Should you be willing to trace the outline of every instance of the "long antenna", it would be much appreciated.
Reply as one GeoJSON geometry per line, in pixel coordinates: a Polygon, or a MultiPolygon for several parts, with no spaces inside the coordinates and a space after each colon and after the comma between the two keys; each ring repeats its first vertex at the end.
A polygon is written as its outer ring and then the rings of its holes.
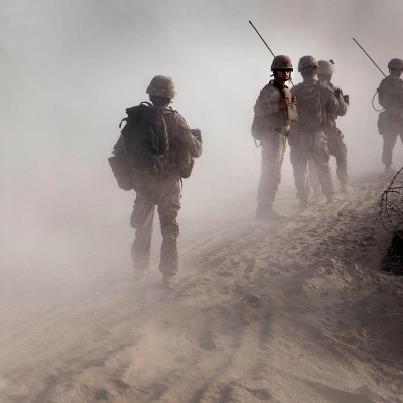
{"type": "Polygon", "coordinates": [[[372,62],[382,74],[385,78],[387,77],[386,75],[383,71],[373,59],[361,45],[353,36],[353,40],[360,48],[372,62]]]}
{"type": "Polygon", "coordinates": [[[252,22],[252,21],[249,20],[249,23],[255,31],[265,45],[272,55],[274,58],[275,56],[275,55],[269,46],[259,32],[252,22]]]}
{"type": "MultiPolygon", "coordinates": [[[[267,48],[270,52],[273,57],[275,57],[275,55],[274,53],[267,43],[261,35],[257,29],[254,25],[250,19],[249,22],[249,23],[255,31],[267,48]]],[[[290,78],[289,80],[292,85],[294,86],[292,79],[290,78]]]]}

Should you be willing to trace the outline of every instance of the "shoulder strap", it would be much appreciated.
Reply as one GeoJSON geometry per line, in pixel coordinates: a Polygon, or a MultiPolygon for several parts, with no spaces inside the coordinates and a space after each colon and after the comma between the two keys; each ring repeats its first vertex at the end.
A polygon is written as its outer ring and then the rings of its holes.
{"type": "Polygon", "coordinates": [[[119,124],[119,129],[122,127],[123,123],[123,122],[127,122],[127,116],[126,118],[122,118],[119,124]]]}
{"type": "Polygon", "coordinates": [[[164,117],[164,113],[162,109],[160,108],[158,108],[158,109],[163,127],[163,132],[165,147],[165,155],[169,154],[168,153],[169,147],[169,143],[168,130],[165,118],[164,117]]]}
{"type": "Polygon", "coordinates": [[[287,86],[279,84],[279,83],[274,80],[270,80],[269,85],[270,85],[276,88],[280,93],[280,95],[281,99],[287,98],[286,97],[285,90],[289,89],[288,88],[287,86]]]}
{"type": "Polygon", "coordinates": [[[173,107],[169,107],[167,108],[160,108],[161,112],[166,115],[167,114],[173,114],[178,115],[179,113],[175,110],[171,108],[173,107]]]}
{"type": "Polygon", "coordinates": [[[147,101],[144,101],[140,103],[139,106],[141,105],[149,107],[155,106],[153,104],[147,101]]]}

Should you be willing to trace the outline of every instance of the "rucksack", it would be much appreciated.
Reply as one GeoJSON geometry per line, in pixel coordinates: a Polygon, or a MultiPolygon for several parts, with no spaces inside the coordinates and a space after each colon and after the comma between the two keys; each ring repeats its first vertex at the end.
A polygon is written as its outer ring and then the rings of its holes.
{"type": "Polygon", "coordinates": [[[163,109],[156,106],[148,102],[143,102],[138,105],[127,109],[126,108],[127,118],[122,119],[119,128],[124,121],[126,123],[121,132],[124,139],[130,166],[133,171],[138,174],[148,174],[155,175],[162,171],[169,149],[169,143],[167,127],[163,114],[163,109]]]}

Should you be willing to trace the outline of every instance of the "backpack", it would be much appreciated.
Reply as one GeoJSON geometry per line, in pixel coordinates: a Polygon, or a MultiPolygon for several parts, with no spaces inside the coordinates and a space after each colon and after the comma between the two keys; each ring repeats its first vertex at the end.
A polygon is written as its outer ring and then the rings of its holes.
{"type": "Polygon", "coordinates": [[[126,123],[121,132],[124,139],[128,158],[131,169],[137,174],[145,174],[156,175],[163,169],[169,149],[168,132],[162,109],[147,102],[143,102],[136,106],[126,109],[127,117],[121,120],[120,127],[124,121],[126,123]]]}

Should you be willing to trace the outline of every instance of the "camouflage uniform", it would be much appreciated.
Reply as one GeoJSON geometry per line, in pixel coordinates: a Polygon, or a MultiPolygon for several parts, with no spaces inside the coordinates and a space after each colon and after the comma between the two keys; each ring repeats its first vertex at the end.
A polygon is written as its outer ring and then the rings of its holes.
{"type": "MultiPolygon", "coordinates": [[[[261,149],[261,175],[258,190],[258,194],[257,198],[258,204],[257,216],[271,211],[281,178],[281,168],[284,154],[287,144],[286,138],[293,118],[291,109],[295,108],[295,104],[288,105],[282,101],[286,98],[293,99],[290,92],[284,81],[275,80],[271,80],[261,91],[254,107],[254,120],[252,126],[252,134],[254,138],[260,141],[261,149]]],[[[272,70],[282,67],[292,70],[291,62],[287,56],[281,55],[273,59],[272,70]]]]}
{"type": "MultiPolygon", "coordinates": [[[[379,132],[383,137],[383,150],[382,161],[386,168],[391,167],[393,160],[393,151],[398,135],[403,143],[403,80],[398,77],[388,76],[387,78],[383,79],[378,89],[379,101],[381,105],[385,108],[385,111],[380,114],[378,124],[379,132]]],[[[399,59],[392,59],[389,64],[389,68],[394,68],[395,64],[397,68],[403,68],[403,62],[399,59]]]]}
{"type": "MultiPolygon", "coordinates": [[[[291,162],[293,166],[295,182],[297,190],[297,196],[300,200],[302,204],[306,204],[309,197],[310,190],[308,176],[308,161],[312,159],[316,168],[323,193],[330,199],[334,192],[329,163],[329,150],[326,136],[324,132],[329,116],[337,114],[339,105],[333,91],[329,86],[315,79],[311,82],[303,82],[298,84],[291,89],[291,93],[297,98],[298,119],[296,123],[290,130],[289,142],[291,149],[291,162]]],[[[313,63],[308,66],[317,67],[316,61],[310,55],[309,58],[313,63]]],[[[300,66],[302,60],[309,57],[303,57],[300,61],[300,66]]],[[[306,67],[298,67],[300,71],[306,67]]]]}
{"type": "MultiPolygon", "coordinates": [[[[130,223],[135,230],[135,239],[131,249],[134,269],[141,271],[147,267],[149,262],[152,231],[154,213],[156,205],[160,222],[162,238],[159,269],[164,275],[172,276],[176,273],[178,264],[177,251],[177,240],[179,233],[179,229],[176,219],[180,208],[181,188],[181,181],[177,158],[179,150],[185,148],[190,155],[196,158],[200,156],[202,152],[201,140],[193,136],[190,128],[182,116],[170,108],[162,108],[170,145],[168,154],[163,163],[163,168],[158,175],[148,175],[132,172],[133,189],[137,192],[130,223]]],[[[120,138],[114,149],[114,154],[119,155],[122,151],[122,139],[120,138]]]]}
{"type": "MultiPolygon", "coordinates": [[[[324,128],[324,131],[327,138],[329,153],[336,158],[336,174],[342,189],[346,190],[349,179],[348,173],[347,156],[347,147],[344,141],[344,136],[340,130],[336,127],[336,120],[338,116],[344,116],[347,112],[348,105],[341,90],[329,81],[322,81],[332,89],[336,95],[339,106],[336,114],[328,114],[327,124],[324,128]]],[[[319,189],[320,186],[314,164],[309,162],[309,177],[310,183],[314,189],[319,189]]],[[[331,64],[328,61],[319,61],[319,71],[320,71],[321,63],[331,64]]],[[[329,67],[329,79],[333,71],[329,67]]]]}

